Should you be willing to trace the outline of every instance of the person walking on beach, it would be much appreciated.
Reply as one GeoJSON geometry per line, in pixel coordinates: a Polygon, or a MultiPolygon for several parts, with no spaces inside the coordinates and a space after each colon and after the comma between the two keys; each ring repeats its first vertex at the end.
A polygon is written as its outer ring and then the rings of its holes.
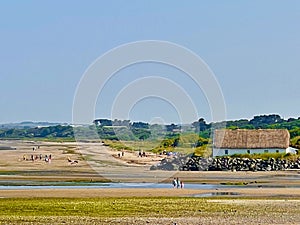
{"type": "Polygon", "coordinates": [[[179,188],[180,186],[181,181],[180,181],[178,177],[177,176],[176,181],[177,186],[175,187],[179,188]]]}
{"type": "Polygon", "coordinates": [[[180,188],[183,189],[184,187],[184,185],[183,181],[180,181],[180,188]]]}
{"type": "Polygon", "coordinates": [[[175,188],[177,187],[177,180],[174,176],[173,182],[172,180],[173,188],[175,188]]]}

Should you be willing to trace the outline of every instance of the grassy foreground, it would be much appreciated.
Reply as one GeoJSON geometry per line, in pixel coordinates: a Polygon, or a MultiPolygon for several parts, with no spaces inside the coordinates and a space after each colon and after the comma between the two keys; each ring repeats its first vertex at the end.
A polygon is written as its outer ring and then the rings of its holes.
{"type": "Polygon", "coordinates": [[[167,218],[174,220],[177,218],[183,219],[184,224],[199,224],[200,220],[206,224],[210,224],[206,218],[213,218],[221,224],[228,219],[232,222],[236,219],[237,222],[241,222],[243,218],[252,223],[257,220],[262,222],[266,220],[266,224],[277,224],[276,220],[282,224],[292,224],[300,221],[300,213],[299,200],[291,200],[285,201],[273,199],[241,199],[235,200],[224,198],[215,198],[209,199],[185,197],[168,197],[163,198],[153,197],[141,197],[137,198],[125,197],[120,198],[110,197],[108,198],[21,198],[0,199],[0,224],[115,224],[117,220],[119,224],[143,224],[147,223],[160,224],[157,219],[164,218],[162,225],[167,218]],[[140,218],[136,221],[130,220],[130,218],[140,218]],[[141,217],[146,220],[141,222],[141,217]],[[189,219],[191,219],[192,223],[188,223],[189,219]],[[156,218],[155,220],[151,220],[151,218],[156,218]]]}

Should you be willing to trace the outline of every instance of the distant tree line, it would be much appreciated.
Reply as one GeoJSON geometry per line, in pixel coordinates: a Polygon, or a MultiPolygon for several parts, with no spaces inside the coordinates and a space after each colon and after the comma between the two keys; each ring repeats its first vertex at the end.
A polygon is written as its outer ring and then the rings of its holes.
{"type": "Polygon", "coordinates": [[[2,128],[0,131],[0,138],[73,138],[74,136],[73,126],[66,126],[58,125],[56,126],[43,127],[29,128],[14,128],[6,129],[2,128]]]}
{"type": "Polygon", "coordinates": [[[228,129],[288,129],[291,137],[291,142],[293,146],[300,147],[300,118],[290,118],[285,120],[278,115],[274,114],[270,115],[264,115],[256,116],[249,120],[245,119],[235,120],[213,123],[207,123],[203,117],[189,125],[171,124],[167,125],[151,124],[143,122],[132,122],[129,120],[121,120],[97,119],[93,121],[93,125],[80,127],[74,127],[67,125],[60,125],[44,127],[26,128],[0,128],[0,138],[4,139],[9,138],[74,138],[74,131],[82,136],[93,138],[97,138],[113,140],[142,140],[162,138],[166,141],[161,145],[176,146],[180,143],[180,138],[184,134],[188,134],[192,133],[198,135],[200,141],[196,140],[195,145],[198,146],[202,145],[207,142],[207,140],[211,138],[212,131],[220,127],[225,127],[228,129]]]}
{"type": "Polygon", "coordinates": [[[278,115],[274,114],[270,115],[266,115],[254,116],[254,118],[250,120],[244,119],[212,123],[207,124],[203,118],[201,118],[197,121],[192,123],[193,127],[195,128],[196,132],[199,132],[200,136],[205,137],[209,137],[211,133],[212,129],[216,129],[219,127],[225,127],[228,129],[288,129],[292,138],[297,137],[295,136],[300,136],[300,117],[296,119],[297,118],[290,118],[285,120],[278,115]]]}

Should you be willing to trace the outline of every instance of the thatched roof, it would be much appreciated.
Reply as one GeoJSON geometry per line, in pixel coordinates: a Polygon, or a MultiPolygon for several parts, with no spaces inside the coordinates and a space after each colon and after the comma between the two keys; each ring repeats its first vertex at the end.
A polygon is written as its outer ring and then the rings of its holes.
{"type": "Polygon", "coordinates": [[[269,148],[289,148],[289,142],[290,136],[288,130],[284,129],[267,129],[251,130],[241,129],[233,130],[223,129],[221,130],[215,130],[213,143],[215,148],[241,149],[246,149],[269,148]]]}

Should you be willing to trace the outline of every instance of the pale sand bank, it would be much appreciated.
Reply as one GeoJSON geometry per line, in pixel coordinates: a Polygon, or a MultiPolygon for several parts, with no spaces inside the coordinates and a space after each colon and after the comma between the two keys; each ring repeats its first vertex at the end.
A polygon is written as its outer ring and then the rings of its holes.
{"type": "Polygon", "coordinates": [[[91,198],[114,197],[165,197],[178,196],[182,197],[189,196],[205,196],[208,194],[215,193],[216,196],[222,196],[222,193],[235,193],[236,195],[230,197],[245,197],[249,196],[254,197],[297,198],[300,198],[300,188],[256,188],[258,189],[250,188],[228,188],[217,190],[216,189],[210,190],[184,189],[176,189],[140,188],[105,188],[101,189],[99,188],[95,189],[91,188],[85,189],[65,189],[45,189],[23,190],[1,190],[0,194],[0,198],[21,198],[19,197],[32,198],[40,197],[44,198],[49,197],[80,198],[91,198]]]}

